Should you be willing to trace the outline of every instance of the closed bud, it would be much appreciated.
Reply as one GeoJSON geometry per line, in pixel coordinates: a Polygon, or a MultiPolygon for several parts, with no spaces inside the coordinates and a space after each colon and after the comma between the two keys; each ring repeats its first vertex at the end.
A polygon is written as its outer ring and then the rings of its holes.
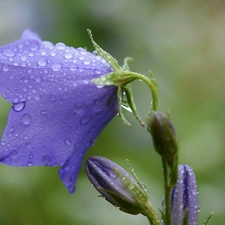
{"type": "Polygon", "coordinates": [[[135,214],[142,213],[142,207],[148,200],[146,193],[142,190],[137,181],[126,171],[121,167],[113,162],[103,157],[97,156],[93,156],[88,159],[85,165],[86,173],[89,179],[98,192],[100,192],[103,197],[112,204],[117,207],[121,210],[127,213],[131,214],[135,214]]]}
{"type": "Polygon", "coordinates": [[[172,189],[171,194],[171,219],[172,225],[181,225],[185,224],[192,225],[197,225],[199,208],[198,192],[197,187],[195,175],[192,169],[187,165],[179,165],[178,168],[178,178],[176,186],[172,189]]]}
{"type": "Polygon", "coordinates": [[[170,120],[164,113],[160,112],[154,112],[148,122],[148,131],[151,133],[155,149],[161,156],[163,156],[168,165],[171,169],[175,167],[176,165],[177,157],[177,153],[178,149],[177,144],[175,130],[170,120]]]}

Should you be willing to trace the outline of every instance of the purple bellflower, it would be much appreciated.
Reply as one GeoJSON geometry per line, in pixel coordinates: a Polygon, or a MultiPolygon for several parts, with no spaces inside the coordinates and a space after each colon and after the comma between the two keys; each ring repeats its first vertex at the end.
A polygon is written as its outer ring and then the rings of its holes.
{"type": "Polygon", "coordinates": [[[0,162],[7,165],[12,166],[24,167],[31,166],[62,166],[59,170],[59,175],[62,181],[71,194],[75,189],[75,184],[82,161],[83,157],[90,146],[92,146],[96,138],[102,130],[107,124],[118,112],[117,99],[117,89],[115,86],[99,87],[92,83],[92,79],[96,78],[113,71],[112,67],[101,57],[91,53],[82,48],[67,47],[62,42],[55,45],[47,41],[43,41],[33,32],[27,30],[23,32],[21,39],[13,43],[0,48],[0,93],[12,106],[8,116],[8,120],[0,144],[0,162]]]}
{"type": "Polygon", "coordinates": [[[171,215],[172,225],[182,225],[185,218],[186,217],[188,225],[196,225],[198,220],[199,204],[197,187],[195,175],[192,169],[187,165],[179,165],[178,168],[178,178],[176,186],[172,189],[171,194],[171,215]]]}

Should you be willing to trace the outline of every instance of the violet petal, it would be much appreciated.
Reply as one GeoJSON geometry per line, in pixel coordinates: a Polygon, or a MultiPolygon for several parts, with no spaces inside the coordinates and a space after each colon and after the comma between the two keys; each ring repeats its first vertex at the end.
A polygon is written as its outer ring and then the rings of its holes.
{"type": "Polygon", "coordinates": [[[75,183],[83,157],[88,149],[105,126],[116,114],[118,110],[117,106],[116,87],[111,86],[99,88],[91,82],[92,79],[108,73],[113,70],[110,66],[104,59],[89,52],[82,48],[67,47],[62,42],[55,45],[47,41],[43,41],[33,32],[26,30],[22,35],[22,39],[8,45],[0,47],[0,93],[12,106],[8,116],[8,120],[0,144],[0,162],[10,166],[17,166],[21,167],[32,166],[62,166],[59,173],[61,179],[70,192],[73,192],[75,188],[75,183]]]}

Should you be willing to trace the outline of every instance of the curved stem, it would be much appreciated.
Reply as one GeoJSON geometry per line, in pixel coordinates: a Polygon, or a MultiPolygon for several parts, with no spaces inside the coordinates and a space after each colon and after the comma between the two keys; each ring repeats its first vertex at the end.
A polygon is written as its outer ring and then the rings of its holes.
{"type": "Polygon", "coordinates": [[[148,118],[149,118],[152,112],[153,111],[157,111],[158,109],[158,90],[156,85],[154,85],[152,81],[147,77],[141,74],[129,71],[124,71],[122,72],[126,74],[127,75],[131,75],[133,79],[138,79],[142,81],[147,84],[148,87],[150,88],[152,96],[152,103],[148,114],[148,118]]]}

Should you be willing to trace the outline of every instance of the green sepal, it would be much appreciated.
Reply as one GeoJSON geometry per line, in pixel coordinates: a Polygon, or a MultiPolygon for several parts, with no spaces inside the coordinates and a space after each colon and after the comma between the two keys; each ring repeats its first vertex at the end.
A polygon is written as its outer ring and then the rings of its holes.
{"type": "Polygon", "coordinates": [[[211,212],[209,216],[208,216],[203,224],[203,225],[207,225],[210,219],[211,219],[214,214],[214,212],[211,212]]]}
{"type": "Polygon", "coordinates": [[[142,190],[145,194],[146,196],[147,198],[148,196],[146,185],[143,184],[139,179],[136,173],[135,172],[133,167],[131,163],[127,158],[126,161],[126,162],[130,170],[133,177],[136,181],[138,185],[142,190]]]}
{"type": "Polygon", "coordinates": [[[141,125],[142,126],[144,127],[145,125],[138,113],[136,107],[133,97],[131,86],[132,85],[128,84],[127,85],[123,87],[123,91],[125,92],[127,103],[133,114],[141,125]]]}
{"type": "Polygon", "coordinates": [[[117,95],[118,103],[119,103],[118,106],[119,114],[124,124],[129,125],[127,126],[131,126],[131,125],[125,117],[123,111],[123,105],[122,107],[123,103],[122,104],[123,100],[122,102],[123,91],[122,88],[118,87],[117,95]]]}
{"type": "Polygon", "coordinates": [[[89,29],[87,29],[87,31],[93,46],[99,55],[103,57],[112,67],[115,70],[120,70],[120,67],[116,59],[110,55],[110,54],[105,51],[94,41],[91,30],[89,29]]]}
{"type": "Polygon", "coordinates": [[[105,197],[101,195],[102,196],[99,196],[104,198],[119,209],[120,210],[129,214],[136,215],[140,213],[141,209],[142,208],[138,206],[134,206],[131,202],[127,202],[121,195],[121,197],[119,196],[115,193],[113,193],[113,192],[103,188],[99,187],[99,190],[101,190],[108,194],[116,203],[117,204],[114,204],[110,201],[105,198],[105,197]]]}

